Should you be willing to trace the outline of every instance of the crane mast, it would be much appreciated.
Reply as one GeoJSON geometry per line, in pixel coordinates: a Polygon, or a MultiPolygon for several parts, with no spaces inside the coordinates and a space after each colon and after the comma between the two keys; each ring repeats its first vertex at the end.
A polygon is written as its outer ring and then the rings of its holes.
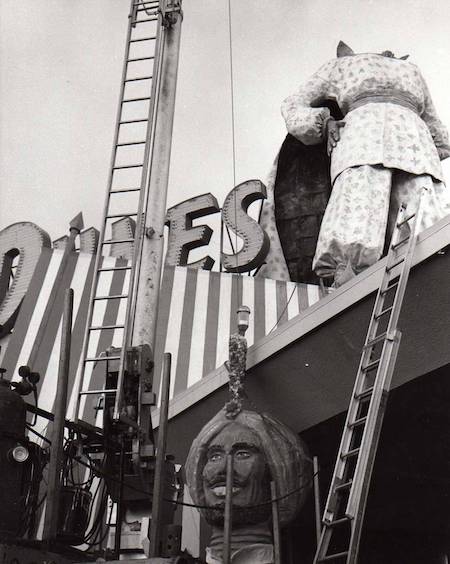
{"type": "Polygon", "coordinates": [[[75,417],[76,422],[82,421],[87,395],[107,395],[109,406],[114,399],[112,421],[136,428],[137,457],[143,459],[153,455],[150,410],[152,404],[150,400],[152,357],[154,345],[159,285],[162,264],[163,236],[169,168],[181,23],[181,0],[163,0],[148,2],[133,0],[131,4],[119,103],[105,203],[90,299],[90,304],[83,345],[82,359],[78,380],[78,394],[75,417]],[[132,247],[132,258],[123,266],[108,268],[102,267],[105,250],[114,248],[124,243],[132,247]],[[99,281],[113,270],[122,270],[127,281],[120,295],[102,295],[99,281]],[[95,365],[102,362],[108,365],[107,372],[117,374],[106,388],[96,391],[88,388],[89,375],[95,365]],[[97,321],[102,304],[108,303],[119,301],[119,309],[125,310],[124,322],[108,326],[97,321]],[[96,334],[104,330],[120,332],[121,346],[105,353],[96,349],[96,334]],[[137,365],[145,368],[134,383],[138,397],[134,404],[135,416],[130,415],[124,390],[126,375],[136,375],[137,365]],[[114,234],[113,224],[124,219],[135,221],[134,237],[118,239],[114,234]]]}

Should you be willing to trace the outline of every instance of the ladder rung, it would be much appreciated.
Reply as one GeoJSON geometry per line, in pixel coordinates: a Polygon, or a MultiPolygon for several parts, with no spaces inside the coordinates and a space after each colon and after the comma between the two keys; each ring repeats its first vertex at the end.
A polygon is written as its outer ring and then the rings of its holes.
{"type": "Polygon", "coordinates": [[[360,451],[360,448],[356,448],[351,450],[350,450],[340,455],[341,459],[345,459],[353,457],[358,455],[360,451]]]}
{"type": "Polygon", "coordinates": [[[125,83],[137,81],[150,80],[153,78],[152,75],[147,76],[139,77],[125,79],[125,83]]]}
{"type": "Polygon", "coordinates": [[[376,344],[388,339],[388,334],[387,332],[383,332],[369,341],[368,341],[366,345],[364,345],[364,350],[371,348],[376,344]]]}
{"type": "Polygon", "coordinates": [[[378,314],[374,316],[376,320],[380,318],[387,313],[388,313],[393,310],[393,306],[391,306],[383,310],[378,314]]]}
{"type": "Polygon", "coordinates": [[[139,123],[144,122],[148,122],[148,118],[140,118],[138,119],[124,120],[119,122],[119,125],[128,124],[139,123]]]}
{"type": "Polygon", "coordinates": [[[111,215],[109,215],[105,216],[105,219],[110,219],[126,217],[136,216],[139,214],[135,212],[131,212],[132,213],[109,214],[111,215]]]}
{"type": "Polygon", "coordinates": [[[364,399],[371,396],[373,392],[374,388],[372,387],[369,388],[361,392],[354,395],[354,398],[357,400],[364,399]]]}
{"type": "Polygon", "coordinates": [[[113,167],[113,170],[125,169],[138,168],[142,168],[143,166],[143,164],[132,164],[130,165],[121,165],[113,167]]]}
{"type": "Polygon", "coordinates": [[[367,420],[367,416],[360,418],[348,424],[348,427],[352,429],[359,426],[363,425],[366,421],[367,420]]]}
{"type": "Polygon", "coordinates": [[[131,188],[115,189],[110,191],[110,194],[120,193],[135,192],[139,191],[141,190],[140,186],[139,188],[131,188]]]}
{"type": "Polygon", "coordinates": [[[395,250],[410,240],[410,236],[407,236],[396,243],[391,245],[391,247],[394,251],[395,250]]]}
{"type": "Polygon", "coordinates": [[[146,57],[141,57],[131,58],[127,60],[128,64],[130,62],[136,62],[148,60],[153,60],[154,58],[154,56],[148,56],[146,57]]]}
{"type": "Polygon", "coordinates": [[[134,243],[134,239],[132,238],[128,239],[124,239],[110,240],[103,241],[102,245],[116,244],[127,243],[134,243]]]}
{"type": "Polygon", "coordinates": [[[87,358],[83,361],[86,362],[90,362],[105,361],[116,360],[120,360],[121,357],[119,356],[102,356],[100,357],[93,357],[87,358]]]}
{"type": "Polygon", "coordinates": [[[125,142],[117,143],[116,147],[129,146],[144,144],[146,143],[146,140],[142,140],[144,141],[139,141],[125,142]]]}
{"type": "Polygon", "coordinates": [[[361,367],[361,371],[364,372],[364,373],[369,371],[378,366],[380,362],[380,359],[377,359],[373,361],[366,365],[361,367]]]}
{"type": "Polygon", "coordinates": [[[394,268],[400,264],[405,261],[405,256],[402,256],[396,261],[392,264],[386,267],[386,271],[388,272],[394,269],[394,268]]]}
{"type": "Polygon", "coordinates": [[[328,527],[335,527],[345,523],[349,523],[351,519],[347,517],[342,517],[344,518],[337,519],[333,521],[324,521],[324,525],[328,527]]]}
{"type": "Polygon", "coordinates": [[[142,42],[145,41],[156,40],[156,36],[150,36],[148,37],[132,39],[131,38],[130,43],[142,42]]]}
{"type": "Polygon", "coordinates": [[[99,330],[103,330],[122,329],[126,327],[123,325],[117,324],[115,325],[111,325],[97,326],[93,326],[89,327],[90,332],[91,331],[99,330]]]}
{"type": "Polygon", "coordinates": [[[408,216],[400,222],[399,222],[395,225],[398,227],[400,227],[409,221],[413,218],[414,218],[416,214],[414,213],[408,216]]]}
{"type": "Polygon", "coordinates": [[[341,490],[345,490],[350,488],[353,482],[354,481],[350,479],[349,481],[345,482],[340,484],[334,488],[335,492],[340,492],[341,490]]]}
{"type": "Polygon", "coordinates": [[[134,19],[133,24],[145,23],[148,22],[157,21],[158,17],[152,17],[154,18],[150,18],[141,20],[135,20],[134,19]]]}
{"type": "Polygon", "coordinates": [[[399,282],[398,279],[397,281],[386,287],[386,289],[381,291],[380,294],[380,295],[384,295],[390,291],[392,289],[398,286],[399,282]]]}
{"type": "Polygon", "coordinates": [[[316,561],[319,563],[324,562],[328,562],[332,560],[335,560],[341,558],[347,557],[349,553],[347,552],[349,551],[344,551],[346,552],[342,552],[329,555],[321,558],[316,561]]]}
{"type": "Polygon", "coordinates": [[[102,267],[97,270],[97,272],[101,272],[118,271],[131,270],[131,265],[127,265],[129,266],[124,266],[106,267],[102,267]]]}
{"type": "MultiPolygon", "coordinates": [[[[144,7],[146,6],[139,8],[136,9],[136,12],[141,12],[146,11],[148,13],[149,11],[153,11],[157,10],[157,6],[151,7],[144,7]]],[[[152,14],[147,14],[150,15],[152,14]]]]}
{"type": "MultiPolygon", "coordinates": [[[[80,395],[94,395],[112,393],[116,393],[117,391],[117,389],[102,389],[100,390],[90,390],[80,391],[80,395]]],[[[85,359],[88,360],[90,359],[85,359]]]]}
{"type": "Polygon", "coordinates": [[[122,102],[123,103],[128,103],[135,102],[146,101],[150,100],[150,97],[139,97],[135,98],[124,99],[122,102]]]}
{"type": "Polygon", "coordinates": [[[159,0],[143,0],[140,2],[135,2],[133,3],[133,7],[137,7],[142,6],[147,7],[152,6],[153,9],[157,7],[159,7],[159,0]]]}
{"type": "Polygon", "coordinates": [[[128,294],[117,294],[119,295],[100,296],[95,296],[94,299],[95,300],[97,301],[104,300],[123,299],[128,298],[128,294]]]}
{"type": "Polygon", "coordinates": [[[152,16],[156,15],[158,13],[157,10],[156,6],[152,8],[137,8],[136,11],[137,13],[141,12],[145,12],[147,15],[148,16],[152,16]],[[149,14],[149,12],[154,12],[151,14],[149,14]],[[156,14],[155,13],[156,11],[156,14]]]}

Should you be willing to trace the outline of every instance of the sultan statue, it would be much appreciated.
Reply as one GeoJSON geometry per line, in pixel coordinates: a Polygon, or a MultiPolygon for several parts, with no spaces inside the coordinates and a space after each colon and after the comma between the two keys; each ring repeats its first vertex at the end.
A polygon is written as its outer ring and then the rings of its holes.
{"type": "Polygon", "coordinates": [[[445,185],[440,161],[450,156],[450,149],[447,130],[437,116],[428,88],[417,66],[407,60],[407,56],[398,58],[391,52],[357,54],[340,41],[336,58],[326,63],[292,95],[283,102],[282,113],[286,123],[288,134],[268,183],[269,197],[264,209],[261,223],[271,237],[271,250],[261,271],[264,276],[308,282],[315,281],[316,275],[339,286],[380,259],[400,203],[406,201],[409,213],[415,211],[422,187],[427,187],[421,230],[450,213],[450,194],[445,185]]]}
{"type": "Polygon", "coordinates": [[[212,528],[212,536],[206,552],[207,564],[223,564],[227,552],[228,562],[243,564],[274,564],[274,537],[277,532],[272,520],[272,500],[277,499],[279,526],[283,527],[294,518],[304,503],[311,487],[312,479],[311,462],[306,447],[299,437],[282,423],[270,415],[243,408],[243,379],[245,371],[246,342],[242,335],[232,335],[230,339],[230,400],[220,412],[204,426],[192,444],[185,467],[186,479],[192,499],[212,528]],[[232,506],[229,543],[226,551],[224,534],[227,473],[227,461],[231,457],[233,462],[229,482],[232,486],[228,495],[232,506]],[[272,496],[274,490],[277,497],[272,496]]]}

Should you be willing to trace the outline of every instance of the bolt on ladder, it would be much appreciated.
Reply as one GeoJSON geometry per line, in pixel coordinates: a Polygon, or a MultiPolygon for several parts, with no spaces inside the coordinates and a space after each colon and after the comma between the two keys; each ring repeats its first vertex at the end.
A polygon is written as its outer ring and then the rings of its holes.
{"type": "Polygon", "coordinates": [[[408,215],[404,203],[400,206],[390,245],[384,275],[375,302],[362,352],[328,496],[323,518],[323,528],[313,564],[328,562],[356,564],[357,560],[363,522],[370,481],[401,335],[397,326],[411,266],[416,240],[416,235],[421,223],[422,203],[426,191],[425,187],[421,193],[416,213],[408,215]]]}
{"type": "Polygon", "coordinates": [[[173,17],[180,12],[180,0],[156,0],[150,1],[132,0],[130,10],[125,52],[109,176],[93,277],[79,373],[77,377],[77,394],[74,420],[79,421],[83,396],[95,394],[115,393],[114,420],[120,420],[123,400],[123,387],[126,368],[127,348],[131,346],[132,329],[145,223],[149,171],[154,143],[154,134],[163,61],[165,27],[171,25],[173,17]],[[88,370],[92,370],[96,362],[106,362],[115,360],[119,362],[117,388],[105,390],[85,390],[88,370]],[[113,300],[119,300],[121,306],[126,303],[124,322],[106,325],[94,322],[97,303],[107,304],[113,300]],[[96,347],[94,335],[101,331],[117,331],[122,331],[120,354],[112,355],[100,355],[91,349],[96,347]],[[122,242],[132,246],[132,258],[126,266],[102,266],[105,250],[122,242]],[[127,287],[121,294],[109,295],[99,289],[102,277],[115,271],[124,271],[129,274],[127,287]],[[114,239],[112,223],[123,218],[131,218],[136,221],[134,237],[114,239]]]}

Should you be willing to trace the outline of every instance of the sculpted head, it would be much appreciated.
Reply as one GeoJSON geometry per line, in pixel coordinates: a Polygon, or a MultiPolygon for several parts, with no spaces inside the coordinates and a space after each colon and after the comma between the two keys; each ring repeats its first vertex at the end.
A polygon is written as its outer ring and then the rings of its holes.
{"type": "Polygon", "coordinates": [[[238,526],[248,524],[254,524],[269,520],[271,513],[271,504],[263,502],[270,500],[270,481],[275,479],[280,496],[304,484],[306,489],[280,502],[280,517],[282,522],[288,522],[297,512],[307,493],[307,483],[310,477],[310,462],[304,446],[295,434],[278,421],[267,415],[261,415],[251,411],[242,410],[234,419],[228,419],[223,412],[218,413],[201,431],[192,444],[186,464],[186,479],[192,498],[196,504],[209,507],[202,510],[207,521],[212,525],[223,526],[223,520],[226,489],[226,462],[227,454],[233,454],[233,524],[238,526]]]}

